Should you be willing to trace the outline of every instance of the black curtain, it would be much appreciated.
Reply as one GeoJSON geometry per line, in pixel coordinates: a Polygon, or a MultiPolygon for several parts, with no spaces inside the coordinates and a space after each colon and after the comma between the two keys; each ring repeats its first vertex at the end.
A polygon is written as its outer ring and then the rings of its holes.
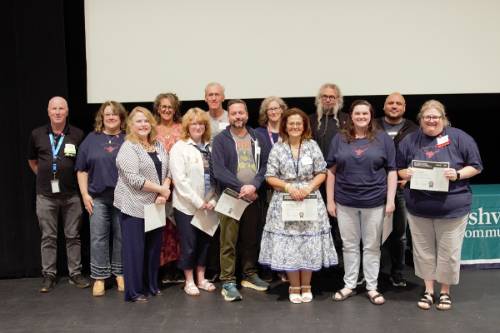
{"type": "MultiPolygon", "coordinates": [[[[70,112],[69,121],[88,132],[92,127],[92,119],[99,105],[86,103],[86,78],[84,0],[3,0],[0,5],[0,29],[2,45],[0,72],[3,83],[0,91],[2,104],[0,116],[3,124],[0,140],[4,160],[0,163],[2,182],[0,193],[0,278],[35,276],[40,275],[40,234],[35,213],[35,178],[28,166],[26,157],[28,136],[33,128],[47,123],[47,103],[50,97],[58,95],[68,98],[70,112]]],[[[479,144],[485,167],[484,173],[474,179],[474,183],[500,183],[498,149],[492,147],[498,146],[500,115],[500,93],[486,94],[407,95],[407,117],[413,119],[424,101],[434,97],[446,105],[452,125],[463,129],[473,136],[479,144]]],[[[288,105],[301,108],[309,113],[314,112],[314,98],[285,98],[288,105]]],[[[82,235],[82,263],[88,269],[88,217],[84,216],[82,235]]],[[[354,99],[361,98],[369,99],[381,116],[384,96],[346,96],[344,110],[354,99]]],[[[247,100],[250,113],[250,124],[256,126],[260,99],[247,100]]],[[[203,100],[183,103],[182,111],[194,106],[205,108],[203,100]]],[[[129,110],[137,104],[151,108],[151,100],[125,104],[129,110]]],[[[65,270],[64,251],[60,251],[61,259],[58,265],[61,273],[65,270]]],[[[260,75],[242,80],[254,80],[257,85],[260,75]]],[[[123,52],[127,52],[127,45],[123,45],[123,52]]],[[[390,77],[379,78],[387,82],[390,77]]],[[[151,92],[152,99],[158,92],[151,92]]],[[[427,75],[432,81],[432,72],[427,75]]],[[[355,68],[352,75],[358,75],[355,68]]]]}

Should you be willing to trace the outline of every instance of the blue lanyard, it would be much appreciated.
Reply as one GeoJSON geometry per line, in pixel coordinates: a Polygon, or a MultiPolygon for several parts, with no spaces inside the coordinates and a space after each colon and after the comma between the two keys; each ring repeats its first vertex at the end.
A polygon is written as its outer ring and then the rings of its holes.
{"type": "Polygon", "coordinates": [[[51,132],[49,135],[49,137],[51,145],[52,153],[53,157],[52,170],[54,174],[56,173],[57,169],[57,156],[62,145],[62,143],[64,139],[64,135],[62,132],[61,134],[56,147],[55,142],[54,136],[51,132]]]}

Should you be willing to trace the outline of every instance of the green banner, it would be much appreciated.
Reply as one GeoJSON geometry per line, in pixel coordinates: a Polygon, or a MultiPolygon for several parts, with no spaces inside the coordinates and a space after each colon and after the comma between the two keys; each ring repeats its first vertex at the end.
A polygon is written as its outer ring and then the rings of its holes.
{"type": "Polygon", "coordinates": [[[473,195],[472,210],[469,216],[468,223],[464,239],[461,258],[461,264],[466,265],[488,265],[492,267],[500,266],[500,183],[493,185],[471,185],[473,195]]]}

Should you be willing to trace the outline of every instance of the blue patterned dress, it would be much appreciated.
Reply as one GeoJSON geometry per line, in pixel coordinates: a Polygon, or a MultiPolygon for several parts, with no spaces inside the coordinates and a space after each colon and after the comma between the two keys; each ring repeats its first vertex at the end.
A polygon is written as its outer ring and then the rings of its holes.
{"type": "MultiPolygon", "coordinates": [[[[264,265],[270,266],[272,270],[285,271],[308,270],[316,271],[324,267],[329,267],[337,264],[337,254],[333,243],[327,211],[319,191],[317,190],[310,194],[316,194],[318,198],[318,220],[312,221],[295,221],[282,222],[282,208],[281,210],[283,192],[274,191],[267,213],[266,222],[262,238],[259,262],[264,265]]],[[[299,187],[305,187],[317,174],[326,172],[326,163],[317,143],[312,140],[304,140],[301,145],[298,163],[292,156],[290,146],[286,143],[280,142],[275,144],[270,153],[267,166],[266,177],[276,177],[299,187]]]]}

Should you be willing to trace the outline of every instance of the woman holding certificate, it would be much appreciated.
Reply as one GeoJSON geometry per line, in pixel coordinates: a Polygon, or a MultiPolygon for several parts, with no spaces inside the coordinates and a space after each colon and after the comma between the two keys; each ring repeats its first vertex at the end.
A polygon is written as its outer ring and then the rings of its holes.
{"type": "Polygon", "coordinates": [[[158,274],[163,228],[157,228],[145,233],[145,206],[153,204],[164,204],[170,195],[170,179],[168,175],[168,155],[160,142],[156,140],[155,120],[150,111],[142,107],[135,107],[130,114],[127,123],[126,138],[117,156],[118,180],[114,195],[114,206],[121,211],[120,220],[122,235],[122,256],[125,285],[125,300],[135,302],[146,302],[148,294],[155,295],[161,295],[158,285],[158,274]]]}
{"type": "Polygon", "coordinates": [[[425,291],[417,304],[420,309],[428,310],[436,300],[436,309],[441,310],[451,310],[450,285],[456,285],[459,281],[461,247],[472,203],[472,197],[468,179],[480,173],[483,167],[478,148],[473,138],[459,129],[450,127],[443,104],[435,100],[429,100],[422,106],[417,118],[420,124],[420,129],[404,138],[398,147],[397,162],[400,177],[411,182],[405,189],[405,197],[408,213],[408,220],[412,236],[415,268],[415,274],[424,280],[425,291]],[[418,166],[423,160],[446,165],[438,176],[442,179],[428,180],[429,185],[445,180],[448,184],[448,190],[435,191],[430,185],[428,189],[415,189],[412,183],[419,178],[420,170],[411,165],[418,166]],[[434,299],[434,287],[435,281],[441,284],[439,299],[434,299]]]}
{"type": "Polygon", "coordinates": [[[370,103],[364,100],[357,100],[351,105],[347,122],[345,129],[332,139],[327,161],[329,167],[327,183],[327,202],[328,212],[337,218],[343,244],[344,266],[344,287],[336,292],[332,298],[336,301],[342,301],[355,294],[361,257],[360,248],[360,240],[363,245],[363,271],[366,281],[367,296],[372,303],[378,305],[385,303],[385,299],[382,294],[377,291],[377,281],[380,263],[380,246],[382,235],[384,215],[390,215],[395,209],[394,201],[397,183],[397,177],[395,163],[395,150],[393,141],[385,132],[377,129],[374,117],[374,110],[370,103]]]}
{"type": "Polygon", "coordinates": [[[326,178],[326,164],[317,143],[311,139],[311,131],[309,119],[304,112],[296,108],[292,108],[284,113],[280,126],[280,134],[282,141],[275,143],[270,153],[267,166],[266,179],[269,185],[275,189],[269,206],[261,244],[261,249],[259,260],[261,264],[270,266],[273,270],[286,271],[290,282],[289,295],[289,300],[293,303],[311,302],[313,298],[310,285],[312,273],[324,267],[334,266],[337,262],[337,256],[330,231],[330,225],[326,209],[318,189],[320,185],[326,178]],[[315,216],[306,217],[311,211],[315,212],[315,216]]]}
{"type": "Polygon", "coordinates": [[[184,290],[188,295],[195,296],[200,294],[199,289],[211,292],[215,290],[215,286],[205,278],[205,267],[211,238],[208,234],[192,224],[194,217],[199,224],[212,226],[217,221],[217,217],[213,211],[216,203],[216,197],[209,170],[210,150],[210,122],[208,114],[199,108],[193,108],[188,110],[182,119],[181,138],[172,148],[170,154],[170,162],[172,177],[174,184],[173,198],[174,216],[177,226],[181,248],[181,254],[177,266],[185,272],[185,285],[184,290]],[[196,285],[194,277],[195,272],[197,283],[196,285]]]}

